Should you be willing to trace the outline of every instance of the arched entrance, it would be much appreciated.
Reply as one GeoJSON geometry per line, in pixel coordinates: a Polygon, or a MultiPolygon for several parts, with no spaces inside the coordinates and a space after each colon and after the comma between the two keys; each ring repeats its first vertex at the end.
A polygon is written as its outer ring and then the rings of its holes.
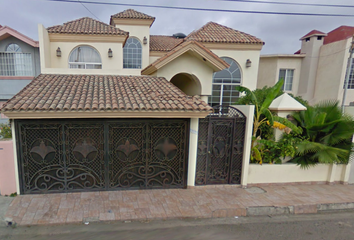
{"type": "Polygon", "coordinates": [[[172,77],[170,81],[172,83],[176,86],[186,94],[190,96],[199,95],[201,95],[201,85],[199,79],[193,75],[186,73],[179,73],[172,77]]]}

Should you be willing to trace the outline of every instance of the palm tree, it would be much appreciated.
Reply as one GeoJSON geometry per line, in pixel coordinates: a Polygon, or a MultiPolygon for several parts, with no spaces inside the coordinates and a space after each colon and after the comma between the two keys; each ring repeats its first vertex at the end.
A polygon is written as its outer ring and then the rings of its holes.
{"type": "Polygon", "coordinates": [[[306,111],[298,112],[293,114],[294,119],[303,130],[302,136],[306,139],[296,145],[296,157],[292,160],[302,167],[305,168],[321,163],[333,164],[334,163],[347,164],[349,160],[349,155],[352,148],[352,142],[351,140],[354,133],[354,123],[353,118],[342,113],[337,101],[327,101],[312,107],[308,107],[306,111]]]}

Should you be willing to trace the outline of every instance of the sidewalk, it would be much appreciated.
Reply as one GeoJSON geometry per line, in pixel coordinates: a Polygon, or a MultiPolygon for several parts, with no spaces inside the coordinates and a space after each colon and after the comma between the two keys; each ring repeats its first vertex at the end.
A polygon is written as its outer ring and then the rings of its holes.
{"type": "Polygon", "coordinates": [[[150,190],[76,193],[60,194],[26,195],[16,197],[10,205],[5,217],[11,218],[19,225],[57,224],[78,223],[85,221],[114,221],[163,219],[180,218],[205,218],[259,215],[290,214],[315,213],[325,210],[354,209],[354,185],[283,185],[281,186],[263,186],[259,188],[255,187],[244,189],[234,186],[213,186],[197,187],[189,189],[150,190]]]}

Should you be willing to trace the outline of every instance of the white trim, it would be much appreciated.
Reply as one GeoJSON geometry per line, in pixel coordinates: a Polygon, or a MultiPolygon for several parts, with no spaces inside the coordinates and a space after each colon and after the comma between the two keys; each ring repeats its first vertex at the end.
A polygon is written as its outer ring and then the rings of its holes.
{"type": "Polygon", "coordinates": [[[11,124],[12,137],[13,143],[13,149],[14,153],[13,154],[14,158],[15,172],[16,184],[17,194],[20,195],[19,175],[18,163],[17,158],[17,147],[16,142],[17,142],[16,138],[16,134],[15,125],[14,121],[12,119],[11,124]]]}
{"type": "Polygon", "coordinates": [[[198,138],[199,120],[199,118],[191,118],[190,121],[190,129],[189,144],[188,165],[188,169],[187,186],[195,186],[196,169],[197,159],[198,138]]]}

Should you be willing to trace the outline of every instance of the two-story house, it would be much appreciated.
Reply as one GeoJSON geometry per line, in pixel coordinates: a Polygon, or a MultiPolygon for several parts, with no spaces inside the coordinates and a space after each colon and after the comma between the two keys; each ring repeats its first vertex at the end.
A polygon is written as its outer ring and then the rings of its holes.
{"type": "MultiPolygon", "coordinates": [[[[0,26],[0,107],[8,100],[11,98],[23,88],[35,77],[40,74],[39,47],[38,42],[30,38],[7,26],[0,26]]],[[[3,114],[0,115],[0,123],[8,122],[7,117],[3,114]]]]}
{"type": "MultiPolygon", "coordinates": [[[[301,38],[301,49],[294,54],[285,54],[263,55],[260,58],[260,63],[257,87],[272,86],[281,78],[285,79],[284,90],[297,96],[301,96],[311,104],[315,104],[324,100],[337,100],[342,103],[344,91],[344,82],[346,77],[350,47],[352,43],[354,31],[354,27],[345,26],[341,26],[327,33],[316,30],[313,30],[301,38]]],[[[354,101],[354,67],[350,71],[347,95],[345,105],[349,105],[349,103],[354,101]]]]}
{"type": "Polygon", "coordinates": [[[194,186],[198,166],[211,167],[213,172],[209,171],[211,183],[240,183],[241,176],[245,118],[243,114],[234,109],[221,112],[235,102],[239,95],[234,86],[242,85],[252,89],[256,89],[260,51],[264,43],[254,36],[211,22],[187,35],[179,33],[169,36],[150,35],[150,29],[156,18],[130,9],[111,16],[109,24],[85,17],[52,27],[39,26],[39,37],[41,74],[2,108],[2,112],[13,119],[13,134],[16,138],[18,182],[18,190],[21,194],[32,193],[145,188],[166,188],[194,186]],[[216,136],[208,142],[198,141],[199,120],[204,118],[214,111],[227,118],[223,124],[210,124],[225,136],[216,136]],[[197,166],[197,151],[202,158],[208,150],[215,160],[210,164],[202,163],[197,166]],[[231,158],[237,159],[238,163],[230,167],[231,158]],[[236,125],[236,116],[244,119],[236,125]],[[231,138],[237,132],[239,137],[231,138]],[[225,106],[213,109],[217,105],[225,106]]]}

